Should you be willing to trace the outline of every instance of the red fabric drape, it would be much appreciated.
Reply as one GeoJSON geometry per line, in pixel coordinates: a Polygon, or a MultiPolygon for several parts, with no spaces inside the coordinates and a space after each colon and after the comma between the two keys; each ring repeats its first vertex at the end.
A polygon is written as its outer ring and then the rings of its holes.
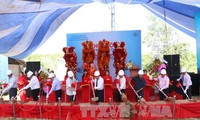
{"type": "Polygon", "coordinates": [[[82,102],[87,102],[85,103],[90,102],[90,97],[91,99],[90,92],[90,84],[85,84],[81,86],[82,98],[82,102]]]}
{"type": "MultiPolygon", "coordinates": [[[[18,118],[35,118],[39,119],[41,115],[43,119],[59,119],[59,117],[64,120],[66,119],[69,120],[79,119],[84,120],[96,120],[97,118],[102,119],[109,119],[111,115],[111,117],[116,119],[120,119],[121,111],[119,110],[123,110],[123,104],[116,104],[114,103],[110,104],[104,103],[106,104],[89,105],[91,104],[71,104],[61,103],[61,105],[59,108],[59,103],[53,103],[47,104],[43,102],[39,103],[40,102],[30,102],[24,104],[16,103],[14,104],[16,116],[18,118]],[[59,113],[60,110],[60,115],[59,113]],[[40,113],[41,110],[41,114],[40,113]]],[[[173,105],[171,102],[167,103],[163,101],[151,102],[146,104],[142,104],[140,114],[141,112],[140,119],[143,120],[167,119],[171,119],[173,118],[177,119],[186,118],[199,118],[200,116],[200,101],[194,102],[190,102],[186,100],[177,100],[175,106],[175,116],[173,116],[173,105]]],[[[0,105],[0,110],[1,110],[0,114],[1,118],[12,117],[13,117],[13,107],[11,103],[4,103],[0,105]]],[[[136,111],[136,113],[133,119],[133,120],[137,120],[139,118],[138,114],[139,110],[139,104],[137,103],[131,103],[136,111]]]]}
{"type": "Polygon", "coordinates": [[[113,96],[112,92],[113,94],[112,85],[112,77],[109,75],[103,77],[104,81],[104,102],[109,102],[110,100],[109,101],[110,97],[112,101],[113,100],[113,96]]]}

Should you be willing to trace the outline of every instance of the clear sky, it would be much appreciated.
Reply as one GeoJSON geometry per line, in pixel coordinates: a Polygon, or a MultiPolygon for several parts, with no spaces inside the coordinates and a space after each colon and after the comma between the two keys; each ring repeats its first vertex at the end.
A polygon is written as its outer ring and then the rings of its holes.
{"type": "MultiPolygon", "coordinates": [[[[59,28],[50,38],[47,42],[34,52],[35,54],[40,53],[48,54],[55,53],[62,53],[62,48],[66,46],[66,34],[71,33],[93,32],[110,31],[111,29],[111,23],[110,6],[108,5],[97,3],[92,3],[83,6],[68,18],[59,28]],[[51,52],[50,52],[48,48],[50,48],[51,52]]],[[[116,29],[114,30],[141,30],[142,32],[142,40],[146,32],[147,28],[149,22],[147,21],[146,16],[151,13],[140,5],[127,5],[119,3],[116,3],[115,6],[115,23],[116,29]]],[[[194,51],[196,50],[195,41],[194,39],[186,35],[181,32],[179,32],[181,39],[191,45],[191,49],[194,51]]]]}

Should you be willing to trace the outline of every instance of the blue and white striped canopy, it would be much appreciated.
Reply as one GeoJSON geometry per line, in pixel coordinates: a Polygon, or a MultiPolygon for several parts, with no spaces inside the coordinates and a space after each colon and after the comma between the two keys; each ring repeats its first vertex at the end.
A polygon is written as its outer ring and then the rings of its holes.
{"type": "Polygon", "coordinates": [[[195,28],[194,22],[195,14],[200,11],[200,0],[139,0],[1,0],[0,3],[0,54],[4,55],[18,59],[22,59],[26,57],[30,54],[45,42],[67,18],[82,6],[89,3],[95,2],[99,2],[105,4],[107,4],[114,1],[126,4],[142,4],[146,8],[169,23],[184,32],[193,37],[195,37],[195,28]]]}

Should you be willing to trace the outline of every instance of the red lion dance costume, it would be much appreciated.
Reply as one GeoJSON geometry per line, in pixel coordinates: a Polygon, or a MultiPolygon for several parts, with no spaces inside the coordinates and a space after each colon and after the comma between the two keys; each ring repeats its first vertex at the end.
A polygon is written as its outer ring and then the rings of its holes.
{"type": "Polygon", "coordinates": [[[77,67],[77,57],[75,52],[74,51],[75,47],[64,47],[63,50],[64,54],[63,58],[65,59],[66,64],[65,65],[68,69],[72,70],[75,75],[76,75],[77,67]]]}
{"type": "Polygon", "coordinates": [[[82,50],[82,55],[83,67],[82,65],[83,69],[87,69],[88,70],[90,75],[93,76],[94,73],[92,73],[96,71],[96,69],[93,70],[95,71],[91,70],[94,68],[94,64],[93,63],[95,58],[95,54],[94,45],[92,41],[88,41],[88,40],[84,42],[82,42],[83,49],[82,50]]]}
{"type": "Polygon", "coordinates": [[[82,101],[85,102],[90,102],[90,97],[91,99],[90,92],[90,88],[91,90],[90,85],[91,85],[90,83],[91,79],[95,78],[94,77],[94,73],[96,70],[94,63],[93,63],[95,58],[95,54],[94,45],[92,41],[88,41],[88,40],[84,42],[82,42],[83,49],[82,47],[82,62],[83,60],[82,68],[84,71],[84,75],[82,79],[81,85],[82,95],[82,101]]]}
{"type": "Polygon", "coordinates": [[[100,40],[98,43],[98,51],[97,60],[98,66],[101,76],[105,76],[106,75],[106,71],[109,70],[110,54],[110,42],[108,40],[102,39],[104,40],[100,40]]]}
{"type": "Polygon", "coordinates": [[[83,49],[82,50],[82,57],[83,63],[89,63],[87,64],[93,63],[93,62],[95,58],[95,56],[94,45],[92,41],[84,41],[86,42],[82,42],[83,49]]]}
{"type": "Polygon", "coordinates": [[[114,66],[116,70],[116,76],[118,73],[118,71],[122,69],[123,71],[126,67],[126,62],[125,64],[127,54],[126,49],[123,47],[125,47],[125,43],[123,42],[114,42],[113,44],[114,48],[113,52],[114,60],[114,66]]]}

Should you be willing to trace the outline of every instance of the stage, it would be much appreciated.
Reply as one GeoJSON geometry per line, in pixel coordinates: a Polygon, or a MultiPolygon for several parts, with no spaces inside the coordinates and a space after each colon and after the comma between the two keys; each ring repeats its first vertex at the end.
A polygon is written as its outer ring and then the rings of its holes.
{"type": "MultiPolygon", "coordinates": [[[[176,100],[168,102],[164,101],[159,101],[158,94],[154,93],[152,86],[147,86],[149,91],[149,95],[146,103],[140,103],[135,100],[136,97],[132,89],[127,85],[126,93],[127,97],[130,102],[126,103],[115,103],[115,95],[117,90],[114,84],[106,87],[110,87],[112,94],[110,101],[105,101],[104,103],[100,103],[92,102],[91,99],[93,96],[90,90],[89,95],[88,95],[83,91],[83,87],[79,84],[78,85],[76,98],[74,104],[72,104],[68,101],[68,97],[64,94],[65,92],[65,85],[63,85],[62,91],[63,93],[60,102],[55,102],[55,94],[54,92],[50,95],[48,101],[45,95],[41,95],[41,96],[38,102],[31,101],[31,98],[22,102],[18,95],[17,101],[12,102],[7,100],[0,101],[0,110],[2,111],[0,114],[0,119],[8,118],[8,119],[12,118],[23,119],[49,119],[56,120],[54,119],[70,120],[74,119],[85,120],[99,120],[106,119],[119,120],[128,119],[139,120],[137,119],[144,120],[171,119],[179,119],[196,118],[200,118],[200,101],[198,97],[196,102],[187,100],[182,100],[182,96],[174,91],[169,94],[169,98],[170,97],[176,96],[176,100]],[[83,101],[83,97],[87,96],[89,98],[88,101],[83,101]]],[[[85,87],[89,86],[84,86],[85,87]]]]}
{"type": "Polygon", "coordinates": [[[61,102],[55,103],[47,103],[43,100],[36,102],[29,102],[25,103],[17,101],[13,102],[5,101],[1,101],[0,109],[1,113],[0,114],[1,118],[19,118],[24,119],[22,118],[31,119],[53,119],[72,120],[76,119],[83,120],[93,120],[112,119],[116,120],[129,119],[132,112],[132,118],[130,119],[137,120],[139,119],[144,120],[167,119],[175,119],[196,118],[200,118],[200,99],[195,102],[184,100],[175,100],[175,102],[171,101],[172,102],[159,101],[143,103],[139,104],[138,102],[130,102],[133,109],[130,109],[129,104],[121,103],[111,103],[113,102],[107,103],[73,103],[75,104],[61,102]]]}

